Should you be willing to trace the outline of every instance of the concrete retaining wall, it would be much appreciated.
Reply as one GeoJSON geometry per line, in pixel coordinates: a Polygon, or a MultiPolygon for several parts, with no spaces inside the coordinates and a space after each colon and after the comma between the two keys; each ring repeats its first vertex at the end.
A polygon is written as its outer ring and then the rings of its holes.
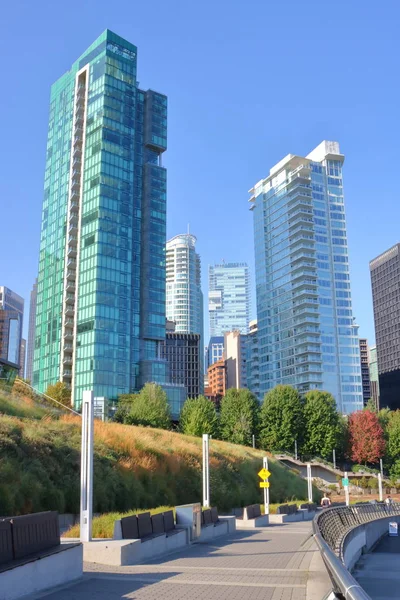
{"type": "Polygon", "coordinates": [[[0,573],[0,600],[15,600],[29,594],[41,592],[53,587],[69,583],[82,577],[83,571],[83,550],[82,545],[77,545],[67,549],[63,549],[56,553],[36,559],[19,566],[13,567],[0,573]]]}
{"type": "Polygon", "coordinates": [[[350,531],[345,538],[343,545],[343,561],[347,569],[351,571],[359,559],[362,553],[366,553],[370,551],[381,538],[388,532],[389,522],[400,522],[399,516],[389,516],[359,526],[350,531]]]}

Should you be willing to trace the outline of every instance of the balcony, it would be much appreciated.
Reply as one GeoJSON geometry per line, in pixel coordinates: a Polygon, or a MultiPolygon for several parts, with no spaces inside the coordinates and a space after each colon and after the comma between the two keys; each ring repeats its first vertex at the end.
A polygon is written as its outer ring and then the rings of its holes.
{"type": "Polygon", "coordinates": [[[64,351],[65,352],[72,353],[73,351],[73,344],[69,343],[64,343],[63,347],[64,351]]]}
{"type": "Polygon", "coordinates": [[[67,269],[67,273],[66,275],[67,281],[73,282],[75,287],[76,272],[75,270],[67,269]]]}
{"type": "Polygon", "coordinates": [[[73,330],[71,329],[65,329],[64,332],[64,339],[67,340],[73,340],[73,330]]]}
{"type": "Polygon", "coordinates": [[[70,293],[74,293],[75,291],[75,280],[67,280],[66,290],[70,293]]]}
{"type": "Polygon", "coordinates": [[[69,317],[73,317],[74,315],[74,305],[72,304],[67,304],[65,308],[64,314],[69,317]]]}
{"type": "Polygon", "coordinates": [[[63,365],[72,365],[73,360],[72,357],[73,356],[64,356],[63,359],[63,365]]]}
{"type": "Polygon", "coordinates": [[[74,304],[75,300],[75,295],[70,293],[67,293],[66,298],[65,296],[66,303],[70,304],[74,304]]]}
{"type": "Polygon", "coordinates": [[[77,251],[76,244],[72,245],[68,241],[68,258],[75,258],[77,255],[77,251]]]}
{"type": "Polygon", "coordinates": [[[79,179],[75,178],[73,178],[71,184],[71,198],[73,193],[77,193],[80,194],[80,177],[79,179]]]}
{"type": "Polygon", "coordinates": [[[70,208],[71,212],[74,212],[78,213],[79,211],[79,204],[78,202],[74,200],[73,202],[71,199],[70,208]]]}
{"type": "Polygon", "coordinates": [[[82,149],[81,145],[76,145],[73,150],[73,157],[74,161],[76,159],[80,161],[81,161],[82,155],[82,149]]]}
{"type": "Polygon", "coordinates": [[[75,212],[71,212],[69,216],[69,224],[77,226],[78,222],[78,214],[75,212]]]}

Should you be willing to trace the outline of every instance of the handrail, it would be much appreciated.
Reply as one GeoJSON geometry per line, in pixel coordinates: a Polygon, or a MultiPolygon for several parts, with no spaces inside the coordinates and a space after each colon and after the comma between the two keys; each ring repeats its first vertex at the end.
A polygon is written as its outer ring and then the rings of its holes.
{"type": "Polygon", "coordinates": [[[365,592],[347,569],[343,562],[343,545],[346,537],[350,531],[362,525],[381,519],[400,514],[400,503],[393,503],[388,506],[384,504],[360,504],[349,506],[324,509],[313,519],[313,535],[326,567],[331,580],[335,597],[344,600],[371,600],[370,596],[365,592]]]}
{"type": "Polygon", "coordinates": [[[314,533],[314,538],[318,547],[333,585],[333,592],[336,598],[344,600],[371,600],[370,596],[366,593],[346,568],[338,557],[334,553],[319,533],[314,533]]]}

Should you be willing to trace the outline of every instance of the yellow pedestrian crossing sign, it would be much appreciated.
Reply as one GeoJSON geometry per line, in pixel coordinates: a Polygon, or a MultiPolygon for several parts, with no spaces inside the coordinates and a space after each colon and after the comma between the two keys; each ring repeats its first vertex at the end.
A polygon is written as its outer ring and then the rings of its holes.
{"type": "Polygon", "coordinates": [[[258,472],[259,477],[264,480],[269,478],[269,477],[271,474],[265,467],[258,472]]]}
{"type": "Polygon", "coordinates": [[[269,488],[270,484],[271,483],[267,482],[264,481],[259,483],[260,488],[269,488]]]}

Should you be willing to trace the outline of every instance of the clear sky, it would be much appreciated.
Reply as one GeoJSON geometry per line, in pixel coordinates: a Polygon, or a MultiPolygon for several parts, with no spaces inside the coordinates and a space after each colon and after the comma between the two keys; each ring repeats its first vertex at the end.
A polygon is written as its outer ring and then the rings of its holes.
{"type": "Polygon", "coordinates": [[[374,332],[368,261],[400,240],[399,163],[399,46],[400,2],[396,0],[302,0],[202,0],[167,0],[71,0],[67,2],[18,0],[2,3],[0,119],[1,123],[0,166],[0,285],[7,285],[29,302],[29,295],[37,270],[50,86],[106,27],[138,45],[138,77],[142,88],[151,88],[169,95],[169,147],[163,163],[168,167],[168,236],[189,230],[197,236],[203,267],[203,290],[207,307],[207,265],[221,261],[248,261],[253,268],[252,216],[248,209],[248,188],[269,173],[269,168],[289,153],[305,155],[324,139],[339,141],[345,157],[344,178],[354,313],[360,328],[360,334],[373,340],[374,332]]]}

